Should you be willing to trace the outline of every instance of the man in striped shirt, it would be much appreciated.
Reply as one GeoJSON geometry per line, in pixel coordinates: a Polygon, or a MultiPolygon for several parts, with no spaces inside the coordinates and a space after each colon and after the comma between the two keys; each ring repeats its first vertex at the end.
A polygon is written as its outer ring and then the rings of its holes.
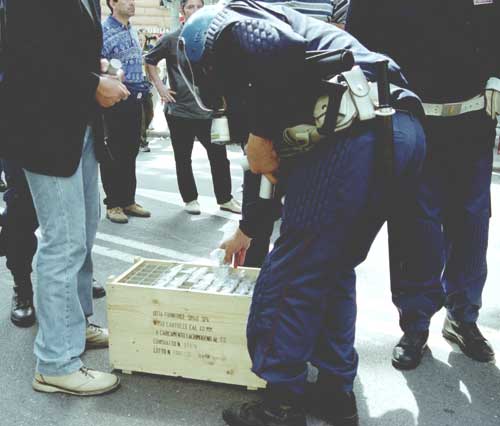
{"type": "Polygon", "coordinates": [[[342,28],[344,28],[346,22],[347,14],[348,9],[350,0],[332,0],[333,8],[333,12],[331,22],[336,24],[342,28]]]}
{"type": "Polygon", "coordinates": [[[264,0],[264,2],[276,5],[282,5],[290,7],[299,12],[326,22],[331,22],[336,24],[345,25],[347,11],[349,0],[301,0],[303,1],[295,0],[264,0]]]}

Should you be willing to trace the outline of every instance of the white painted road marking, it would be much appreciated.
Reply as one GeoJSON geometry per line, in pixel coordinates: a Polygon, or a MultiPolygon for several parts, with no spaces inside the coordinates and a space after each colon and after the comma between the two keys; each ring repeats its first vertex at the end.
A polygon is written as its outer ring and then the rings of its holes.
{"type": "MultiPolygon", "coordinates": [[[[185,253],[170,249],[165,248],[150,244],[144,243],[134,240],[98,232],[96,236],[96,239],[103,241],[146,252],[151,253],[156,257],[160,256],[169,259],[173,259],[188,262],[203,262],[205,263],[209,260],[206,258],[198,257],[185,253]]],[[[133,258],[136,257],[116,250],[108,249],[107,248],[94,245],[94,252],[110,257],[116,258],[120,260],[128,261],[130,255],[133,263],[133,258]],[[118,253],[122,253],[125,255],[121,259],[118,253]],[[98,251],[95,247],[99,247],[98,251]]]]}

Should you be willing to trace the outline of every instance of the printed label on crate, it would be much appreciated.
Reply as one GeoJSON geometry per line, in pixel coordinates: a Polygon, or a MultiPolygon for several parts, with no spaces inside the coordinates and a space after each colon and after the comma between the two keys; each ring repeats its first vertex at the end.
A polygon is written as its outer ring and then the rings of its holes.
{"type": "Polygon", "coordinates": [[[227,337],[221,335],[210,321],[208,316],[155,310],[153,313],[153,323],[154,333],[152,341],[153,354],[168,357],[176,356],[174,357],[190,358],[195,357],[209,364],[213,364],[218,361],[222,362],[226,361],[226,357],[222,354],[217,352],[217,345],[227,344],[227,337]],[[210,353],[204,350],[208,348],[210,349],[210,353]]]}

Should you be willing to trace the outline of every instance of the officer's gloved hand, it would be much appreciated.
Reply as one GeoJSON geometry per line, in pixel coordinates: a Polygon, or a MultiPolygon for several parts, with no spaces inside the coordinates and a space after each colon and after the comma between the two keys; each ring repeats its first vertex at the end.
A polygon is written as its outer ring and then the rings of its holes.
{"type": "Polygon", "coordinates": [[[500,112],[500,78],[491,77],[488,81],[486,85],[485,93],[486,103],[486,110],[488,114],[492,119],[496,120],[500,112]]]}

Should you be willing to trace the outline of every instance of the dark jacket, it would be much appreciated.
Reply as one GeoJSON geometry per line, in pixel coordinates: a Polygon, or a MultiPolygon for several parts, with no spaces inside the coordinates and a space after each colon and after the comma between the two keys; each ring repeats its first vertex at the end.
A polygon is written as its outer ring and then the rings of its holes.
{"type": "Polygon", "coordinates": [[[500,0],[482,1],[462,0],[351,0],[346,29],[370,49],[382,52],[392,57],[401,67],[412,89],[426,102],[442,103],[457,102],[471,98],[483,92],[488,77],[500,77],[500,0]]]}
{"type": "Polygon", "coordinates": [[[7,130],[0,140],[0,157],[18,160],[23,167],[35,173],[66,177],[74,174],[81,158],[84,134],[87,124],[93,123],[97,146],[102,145],[102,124],[100,110],[95,100],[95,94],[99,79],[100,57],[102,45],[102,32],[100,22],[100,11],[97,0],[90,0],[92,18],[80,0],[52,0],[48,1],[32,0],[7,0],[7,64],[5,76],[6,95],[2,101],[1,119],[7,122],[7,130]]]}

